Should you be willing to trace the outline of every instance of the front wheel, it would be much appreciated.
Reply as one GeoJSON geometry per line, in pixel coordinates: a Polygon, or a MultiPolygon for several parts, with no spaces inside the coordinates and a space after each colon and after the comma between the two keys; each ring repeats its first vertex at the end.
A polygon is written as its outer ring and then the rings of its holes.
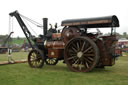
{"type": "Polygon", "coordinates": [[[28,56],[28,63],[30,67],[35,68],[41,68],[44,64],[44,55],[42,51],[38,50],[34,50],[36,49],[32,50],[31,50],[28,56]]]}
{"type": "Polygon", "coordinates": [[[56,65],[58,63],[58,59],[56,58],[47,58],[45,61],[46,64],[49,65],[56,65]]]}

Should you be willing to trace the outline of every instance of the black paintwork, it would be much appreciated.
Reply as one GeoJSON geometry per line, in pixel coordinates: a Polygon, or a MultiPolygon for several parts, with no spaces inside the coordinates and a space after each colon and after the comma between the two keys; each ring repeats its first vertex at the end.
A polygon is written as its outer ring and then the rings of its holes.
{"type": "Polygon", "coordinates": [[[12,18],[14,15],[17,20],[19,24],[22,29],[22,30],[24,33],[31,47],[34,48],[31,41],[32,39],[33,41],[32,37],[33,39],[32,35],[25,24],[20,16],[21,15],[17,12],[19,11],[15,11],[9,14],[12,18]]]}
{"type": "Polygon", "coordinates": [[[61,25],[63,26],[82,26],[88,28],[98,28],[111,27],[119,27],[119,22],[118,18],[114,15],[112,16],[100,17],[94,18],[90,18],[76,19],[70,19],[62,21],[61,25]],[[98,23],[88,24],[88,22],[102,21],[103,20],[108,20],[112,22],[104,23],[98,23]],[[81,23],[78,25],[76,24],[76,25],[72,23],[81,23]],[[85,22],[83,25],[82,22],[85,22]],[[69,24],[70,25],[68,25],[68,24],[69,24]]]}
{"type": "Polygon", "coordinates": [[[48,34],[47,33],[47,31],[48,25],[47,27],[48,19],[47,18],[43,18],[43,26],[44,30],[42,31],[44,31],[44,35],[48,34]]]}

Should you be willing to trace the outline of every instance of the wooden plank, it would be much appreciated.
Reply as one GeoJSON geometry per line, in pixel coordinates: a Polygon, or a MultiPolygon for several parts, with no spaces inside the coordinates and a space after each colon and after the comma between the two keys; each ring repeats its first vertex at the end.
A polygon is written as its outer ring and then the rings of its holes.
{"type": "Polygon", "coordinates": [[[26,63],[28,61],[26,60],[17,60],[11,63],[7,62],[9,61],[4,61],[0,62],[0,65],[4,65],[11,64],[22,63],[26,63]]]}

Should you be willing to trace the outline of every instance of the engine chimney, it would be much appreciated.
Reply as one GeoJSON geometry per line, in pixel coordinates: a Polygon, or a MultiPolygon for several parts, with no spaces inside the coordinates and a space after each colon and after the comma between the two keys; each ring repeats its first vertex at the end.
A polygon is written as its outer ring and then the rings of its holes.
{"type": "Polygon", "coordinates": [[[43,18],[43,28],[44,30],[43,31],[45,36],[47,34],[47,30],[48,26],[47,27],[48,19],[49,18],[43,18]]]}

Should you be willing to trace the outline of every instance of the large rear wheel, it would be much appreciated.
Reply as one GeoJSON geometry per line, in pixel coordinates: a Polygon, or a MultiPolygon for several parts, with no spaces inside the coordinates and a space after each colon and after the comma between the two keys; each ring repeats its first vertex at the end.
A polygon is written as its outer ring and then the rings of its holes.
{"type": "Polygon", "coordinates": [[[99,59],[99,53],[98,48],[94,42],[94,40],[93,42],[90,38],[86,37],[76,37],[78,38],[74,38],[69,41],[66,46],[64,52],[65,55],[64,58],[67,65],[72,71],[79,72],[88,72],[92,70],[96,65],[99,59]]]}

